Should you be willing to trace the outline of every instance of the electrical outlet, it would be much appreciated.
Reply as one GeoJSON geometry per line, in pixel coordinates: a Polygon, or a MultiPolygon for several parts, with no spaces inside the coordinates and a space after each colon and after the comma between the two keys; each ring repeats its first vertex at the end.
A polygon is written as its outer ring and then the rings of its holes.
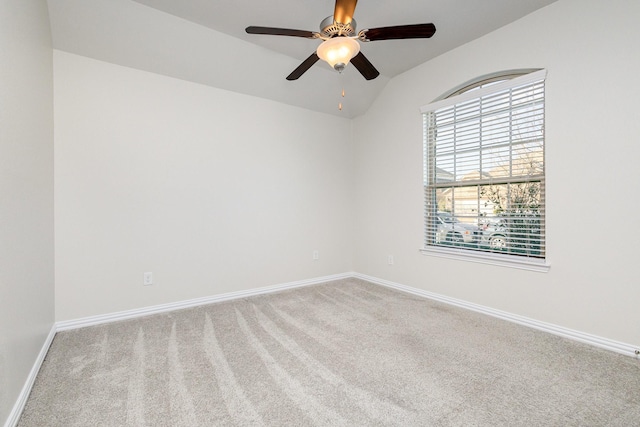
{"type": "Polygon", "coordinates": [[[145,272],[144,275],[143,284],[146,286],[151,285],[153,284],[153,280],[152,273],[150,272],[145,272]]]}
{"type": "Polygon", "coordinates": [[[319,260],[319,252],[318,250],[314,250],[313,253],[313,260],[319,260]]]}
{"type": "Polygon", "coordinates": [[[393,255],[388,255],[388,265],[393,265],[394,263],[394,259],[393,255]]]}

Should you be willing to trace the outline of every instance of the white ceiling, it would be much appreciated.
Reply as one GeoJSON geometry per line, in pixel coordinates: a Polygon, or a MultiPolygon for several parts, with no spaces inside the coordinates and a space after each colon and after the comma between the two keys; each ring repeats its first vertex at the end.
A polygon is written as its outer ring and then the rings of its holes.
{"type": "Polygon", "coordinates": [[[262,97],[313,110],[351,118],[363,114],[392,77],[520,18],[557,0],[398,0],[392,1],[360,0],[354,15],[359,29],[397,25],[433,22],[437,30],[432,39],[376,41],[362,44],[361,50],[381,73],[376,80],[366,81],[351,65],[340,75],[320,60],[297,81],[289,82],[284,78],[315,50],[320,41],[301,38],[245,34],[244,28],[251,25],[318,31],[320,22],[333,13],[334,0],[113,0],[48,0],[54,48],[105,61],[241,93],[262,97]],[[343,111],[337,109],[343,85],[346,91],[343,111]]]}

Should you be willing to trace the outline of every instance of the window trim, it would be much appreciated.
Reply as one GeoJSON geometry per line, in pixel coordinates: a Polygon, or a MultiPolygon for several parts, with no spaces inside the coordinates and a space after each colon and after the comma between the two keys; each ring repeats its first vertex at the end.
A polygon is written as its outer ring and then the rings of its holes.
{"type": "Polygon", "coordinates": [[[541,259],[521,257],[490,252],[472,251],[460,249],[433,246],[429,247],[419,248],[419,251],[424,255],[456,260],[466,261],[484,264],[506,267],[538,272],[549,272],[550,266],[548,259],[541,259]]]}
{"type": "Polygon", "coordinates": [[[543,71],[543,69],[537,68],[529,68],[527,69],[515,69],[496,72],[484,75],[466,82],[446,92],[431,102],[433,102],[454,97],[466,92],[479,86],[495,81],[510,80],[539,71],[543,71]]]}
{"type": "MultiPolygon", "coordinates": [[[[491,93],[542,80],[546,80],[547,73],[545,69],[535,69],[531,70],[513,70],[484,76],[473,81],[465,83],[453,89],[443,96],[420,108],[421,115],[435,110],[464,102],[473,99],[479,98],[491,93]],[[497,80],[501,77],[508,80],[475,90],[469,90],[474,87],[492,80],[497,80]]],[[[544,259],[524,257],[490,252],[475,251],[437,246],[424,246],[418,250],[424,255],[479,263],[539,272],[549,272],[550,266],[548,252],[547,250],[544,259]]]]}

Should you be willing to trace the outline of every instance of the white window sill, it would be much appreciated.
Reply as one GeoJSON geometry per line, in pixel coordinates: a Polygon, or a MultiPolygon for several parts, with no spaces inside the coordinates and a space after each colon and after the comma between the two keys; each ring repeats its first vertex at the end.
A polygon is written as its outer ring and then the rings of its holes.
{"type": "Polygon", "coordinates": [[[545,260],[528,258],[519,256],[480,252],[461,249],[437,247],[420,248],[420,252],[424,255],[440,257],[450,259],[507,267],[539,272],[549,272],[550,266],[545,260]]]}

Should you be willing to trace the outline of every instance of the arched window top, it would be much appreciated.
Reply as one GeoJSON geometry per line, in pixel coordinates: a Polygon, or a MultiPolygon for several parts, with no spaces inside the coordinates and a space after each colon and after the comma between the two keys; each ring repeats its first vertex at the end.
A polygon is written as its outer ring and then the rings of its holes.
{"type": "Polygon", "coordinates": [[[434,100],[435,101],[445,99],[462,94],[463,93],[478,89],[521,76],[540,70],[539,68],[530,68],[528,69],[516,69],[496,72],[478,77],[464,83],[446,92],[434,100]]]}
{"type": "Polygon", "coordinates": [[[424,216],[425,220],[423,253],[432,255],[526,269],[536,271],[548,271],[546,256],[544,134],[546,69],[505,71],[483,76],[458,86],[431,103],[422,107],[423,119],[424,216]]]}

